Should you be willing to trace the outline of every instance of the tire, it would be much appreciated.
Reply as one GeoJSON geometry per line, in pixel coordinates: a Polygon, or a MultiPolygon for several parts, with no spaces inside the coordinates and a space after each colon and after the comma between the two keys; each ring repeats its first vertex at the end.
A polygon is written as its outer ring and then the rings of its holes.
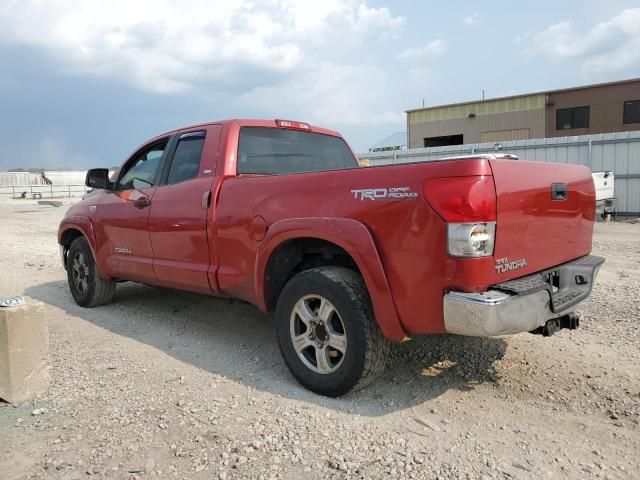
{"type": "Polygon", "coordinates": [[[84,237],[78,237],[72,242],[67,254],[67,274],[69,287],[72,295],[76,303],[80,306],[90,308],[110,303],[114,297],[116,286],[116,282],[102,278],[99,271],[90,247],[87,241],[84,237]]]}
{"type": "Polygon", "coordinates": [[[344,267],[319,267],[298,273],[286,284],[277,302],[276,317],[278,343],[286,365],[297,380],[306,388],[316,393],[331,397],[338,397],[352,390],[361,388],[372,382],[384,369],[391,344],[383,335],[373,318],[370,298],[362,277],[357,273],[344,267]]]}

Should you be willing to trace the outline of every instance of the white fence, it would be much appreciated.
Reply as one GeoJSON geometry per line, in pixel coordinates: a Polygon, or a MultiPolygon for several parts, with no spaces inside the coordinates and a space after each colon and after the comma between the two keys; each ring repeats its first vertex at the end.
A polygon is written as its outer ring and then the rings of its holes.
{"type": "Polygon", "coordinates": [[[79,197],[85,194],[88,189],[85,185],[12,185],[8,186],[0,186],[0,199],[15,198],[49,198],[72,197],[79,197]]]}
{"type": "Polygon", "coordinates": [[[495,143],[476,144],[414,149],[400,151],[365,153],[358,155],[363,159],[368,159],[371,166],[386,164],[405,163],[431,160],[451,156],[479,153],[504,153],[515,154],[522,160],[535,160],[547,162],[583,164],[591,167],[592,171],[614,171],[615,178],[616,212],[640,216],[640,131],[604,134],[511,141],[495,143]]]}

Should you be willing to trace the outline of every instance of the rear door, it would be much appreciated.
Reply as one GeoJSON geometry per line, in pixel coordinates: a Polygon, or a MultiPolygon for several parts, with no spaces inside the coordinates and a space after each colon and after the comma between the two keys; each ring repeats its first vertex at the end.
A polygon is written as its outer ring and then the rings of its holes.
{"type": "Polygon", "coordinates": [[[516,278],[561,264],[590,253],[592,246],[592,233],[595,214],[595,191],[590,169],[586,166],[511,160],[490,160],[494,178],[497,198],[497,219],[494,255],[496,261],[495,270],[497,282],[516,278]]]}
{"type": "Polygon", "coordinates": [[[107,274],[113,277],[154,284],[155,276],[152,265],[153,255],[149,234],[149,208],[153,199],[160,178],[161,166],[165,160],[169,136],[142,147],[128,160],[120,171],[113,191],[105,191],[96,207],[96,235],[99,248],[98,255],[105,260],[107,274]]]}
{"type": "Polygon", "coordinates": [[[150,236],[154,257],[153,268],[158,281],[165,286],[203,293],[211,293],[208,277],[208,271],[210,264],[210,246],[207,235],[207,227],[209,219],[208,210],[211,203],[211,189],[214,179],[221,125],[210,125],[196,130],[183,131],[177,136],[166,161],[159,187],[155,193],[150,212],[149,226],[150,236]]]}

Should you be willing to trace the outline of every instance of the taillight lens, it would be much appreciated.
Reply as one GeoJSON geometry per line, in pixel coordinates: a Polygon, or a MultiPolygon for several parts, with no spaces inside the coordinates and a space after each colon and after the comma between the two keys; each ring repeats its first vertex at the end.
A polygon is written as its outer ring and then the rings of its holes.
{"type": "Polygon", "coordinates": [[[439,216],[447,222],[447,250],[450,255],[460,257],[477,257],[493,255],[495,241],[496,223],[496,198],[493,180],[493,176],[481,175],[428,179],[424,182],[423,193],[426,200],[439,216]]]}
{"type": "Polygon", "coordinates": [[[469,176],[438,178],[424,180],[423,193],[426,200],[435,211],[447,222],[475,222],[494,222],[496,218],[496,198],[493,180],[493,176],[482,175],[478,176],[469,176]]]}
{"type": "Polygon", "coordinates": [[[448,253],[453,256],[464,257],[474,257],[489,256],[493,255],[495,239],[495,222],[488,222],[484,223],[447,223],[447,245],[448,253]]]}

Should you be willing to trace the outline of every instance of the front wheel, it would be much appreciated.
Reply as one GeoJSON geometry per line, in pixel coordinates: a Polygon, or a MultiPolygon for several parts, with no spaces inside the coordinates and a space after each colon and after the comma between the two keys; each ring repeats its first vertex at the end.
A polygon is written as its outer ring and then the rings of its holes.
{"type": "Polygon", "coordinates": [[[373,319],[371,304],[365,284],[358,273],[343,267],[320,267],[301,272],[293,277],[285,286],[279,298],[276,310],[277,331],[280,350],[289,369],[299,382],[308,389],[323,395],[335,397],[342,395],[355,388],[360,388],[371,382],[383,370],[390,346],[373,319]]]}
{"type": "Polygon", "coordinates": [[[67,272],[69,288],[74,299],[78,305],[85,307],[93,307],[109,303],[113,299],[115,292],[116,282],[102,278],[99,271],[90,247],[87,241],[84,237],[78,237],[72,242],[67,255],[67,272]]]}

